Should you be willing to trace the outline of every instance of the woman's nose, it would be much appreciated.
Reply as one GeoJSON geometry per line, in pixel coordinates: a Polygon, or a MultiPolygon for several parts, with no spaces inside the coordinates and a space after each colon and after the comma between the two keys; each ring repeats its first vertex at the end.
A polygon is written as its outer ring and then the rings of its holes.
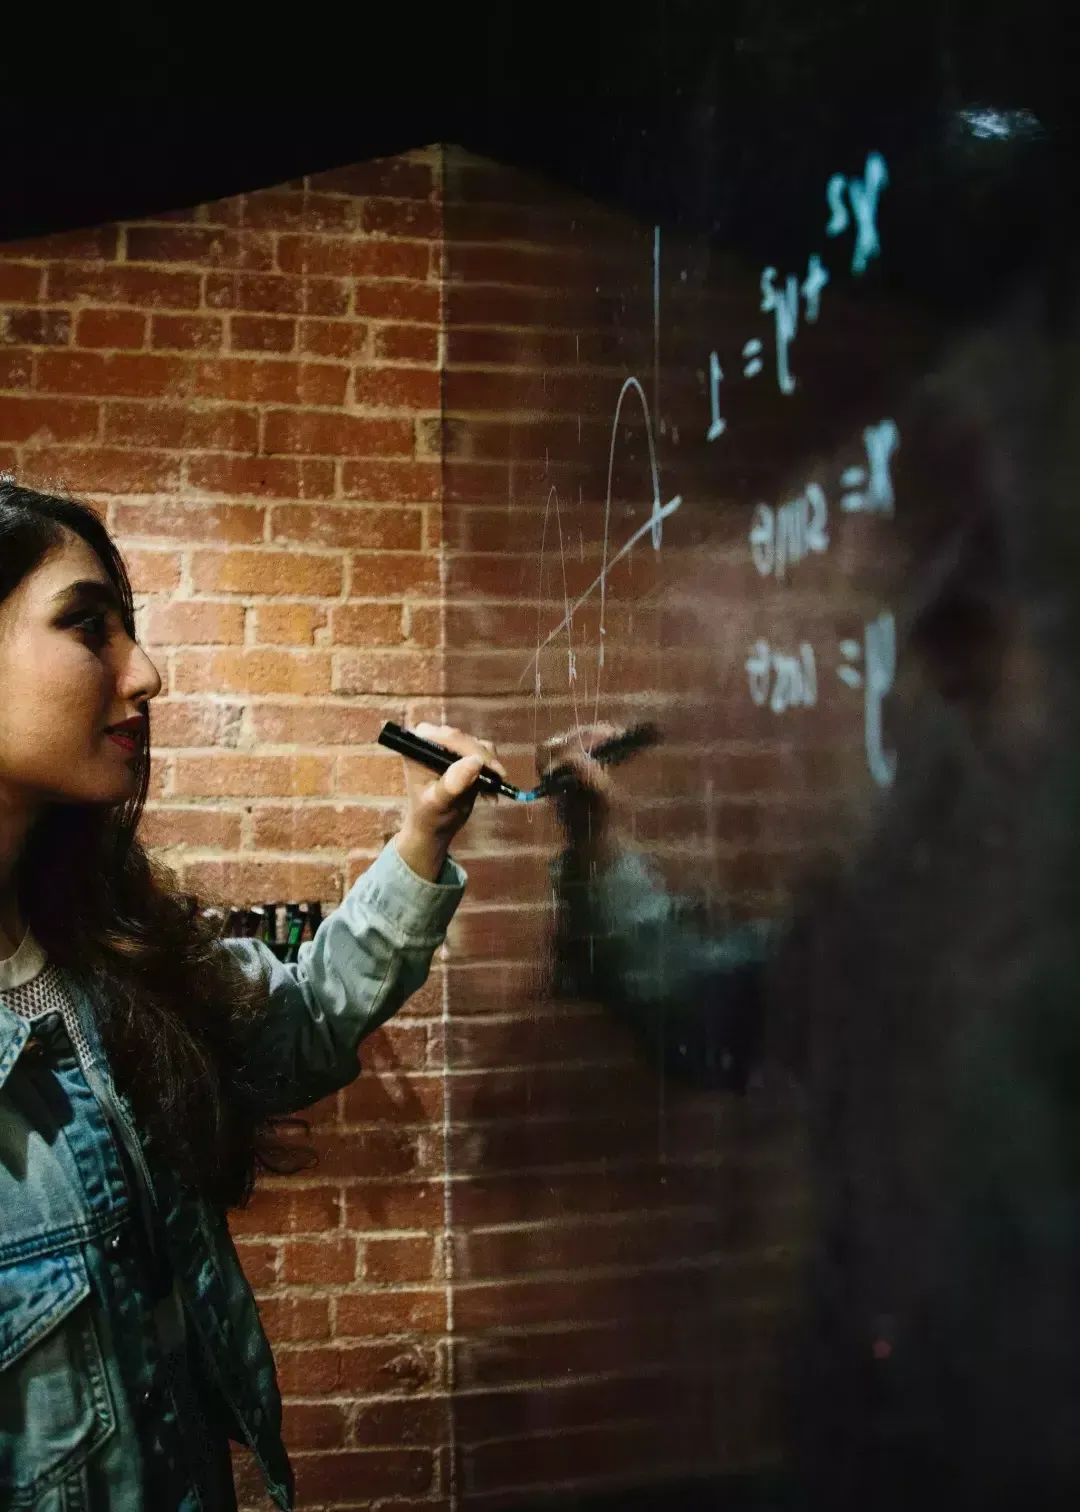
{"type": "Polygon", "coordinates": [[[128,661],[121,679],[119,690],[126,699],[135,702],[149,701],[159,695],[162,687],[162,679],[155,665],[139,644],[133,640],[130,644],[128,661]]]}

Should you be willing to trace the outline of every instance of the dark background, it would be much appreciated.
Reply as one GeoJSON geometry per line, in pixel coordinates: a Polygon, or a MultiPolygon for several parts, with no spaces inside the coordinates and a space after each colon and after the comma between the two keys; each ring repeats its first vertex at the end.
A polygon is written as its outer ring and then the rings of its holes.
{"type": "Polygon", "coordinates": [[[440,25],[403,8],[395,31],[366,30],[366,16],[353,22],[357,32],[319,48],[292,26],[268,66],[250,68],[251,97],[239,101],[226,85],[238,75],[235,40],[225,70],[187,67],[174,35],[146,33],[131,78],[144,93],[121,98],[106,89],[99,100],[7,96],[0,142],[0,237],[6,239],[175,208],[435,141],[455,142],[479,154],[537,171],[669,225],[681,225],[753,256],[775,258],[804,245],[808,216],[820,217],[821,185],[832,172],[859,173],[868,144],[885,153],[893,178],[881,212],[888,257],[875,275],[960,312],[1000,294],[1004,279],[1068,241],[1075,224],[1076,7],[1047,0],[665,0],[635,3],[583,7],[572,27],[542,7],[466,5],[440,25]],[[1026,113],[1010,139],[980,140],[958,123],[958,112],[979,108],[1026,113]],[[190,92],[190,81],[220,85],[212,97],[190,92]]]}

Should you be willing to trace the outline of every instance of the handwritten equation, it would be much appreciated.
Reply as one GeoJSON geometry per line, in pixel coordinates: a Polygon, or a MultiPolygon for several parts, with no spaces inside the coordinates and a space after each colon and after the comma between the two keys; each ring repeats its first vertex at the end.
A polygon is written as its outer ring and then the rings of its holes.
{"type": "MultiPolygon", "coordinates": [[[[752,559],[759,574],[785,579],[788,569],[813,553],[823,554],[829,549],[829,504],[822,484],[811,481],[799,496],[776,507],[761,502],[755,508],[749,537],[752,559]]],[[[846,513],[879,513],[891,516],[894,510],[894,494],[891,476],[891,459],[899,444],[899,430],[894,420],[886,419],[862,432],[868,464],[844,469],[840,509],[846,513]]]]}
{"type": "MultiPolygon", "coordinates": [[[[791,348],[798,334],[800,318],[813,325],[820,317],[822,296],[832,277],[818,252],[809,256],[805,274],[790,273],[782,278],[774,266],[765,267],[760,278],[761,312],[772,315],[776,381],[782,395],[794,394],[798,381],[791,368],[791,348]]],[[[877,219],[881,192],[888,183],[887,167],[880,153],[869,154],[862,177],[850,178],[837,174],[830,179],[825,193],[830,215],[824,230],[827,237],[838,237],[854,229],[851,271],[856,277],[864,273],[871,259],[879,256],[881,248],[877,219]]],[[[728,425],[721,412],[721,385],[724,373],[718,352],[713,350],[709,358],[710,421],[705,436],[712,442],[724,435],[728,425]]],[[[764,370],[764,346],[761,338],[753,337],[741,347],[743,377],[754,379],[764,370]]]]}
{"type": "MultiPolygon", "coordinates": [[[[664,522],[682,506],[681,494],[663,502],[650,406],[640,379],[629,375],[621,386],[611,427],[601,568],[584,592],[572,601],[567,590],[562,513],[556,489],[550,489],[544,513],[540,551],[541,586],[552,517],[563,571],[564,616],[545,635],[541,622],[543,594],[538,597],[536,647],[520,678],[532,680],[537,701],[542,697],[540,661],[543,652],[565,633],[568,682],[574,698],[576,722],[579,647],[574,644],[575,614],[596,593],[600,604],[592,722],[598,715],[604,659],[605,621],[608,573],[647,535],[655,551],[661,551],[664,522]],[[652,498],[648,518],[614,551],[610,541],[613,471],[622,409],[631,395],[641,408],[647,444],[652,498]]],[[[883,703],[893,687],[896,665],[896,628],[893,614],[886,610],[864,626],[860,637],[840,641],[836,674],[843,686],[862,693],[865,752],[870,775],[883,787],[894,782],[897,756],[884,747],[883,703]]],[[[757,573],[781,582],[811,555],[827,553],[830,546],[830,503],[823,483],[811,479],[793,500],[756,504],[749,532],[750,554],[757,573]]],[[[772,354],[777,388],[790,397],[799,385],[791,361],[801,322],[816,324],[832,277],[819,252],[812,252],[803,271],[782,273],[770,265],[760,274],[760,311],[771,318],[772,354]]],[[[877,218],[882,194],[890,179],[883,155],[871,151],[860,176],[832,175],[826,186],[826,238],[851,238],[850,272],[859,277],[882,251],[877,218]]],[[[809,641],[788,649],[759,638],[751,648],[745,664],[752,701],[777,715],[818,704],[818,657],[809,641]]],[[[865,514],[892,518],[896,507],[891,464],[900,444],[900,429],[891,417],[863,429],[863,459],[842,472],[837,493],[840,515],[865,514]]],[[[728,432],[721,398],[725,375],[718,350],[710,351],[708,368],[709,412],[706,440],[715,443],[728,432]]],[[[653,410],[659,417],[660,228],[655,227],[653,245],[653,410]]],[[[755,335],[740,345],[739,360],[743,379],[754,380],[766,370],[765,340],[755,335]]]]}
{"type": "MultiPolygon", "coordinates": [[[[865,626],[862,639],[844,639],[839,646],[841,661],[836,674],[847,687],[863,691],[864,740],[868,767],[874,780],[881,786],[890,786],[896,776],[896,754],[884,748],[883,701],[892,688],[896,669],[896,636],[894,615],[886,610],[865,626]]],[[[773,714],[782,714],[790,709],[815,707],[819,698],[815,650],[809,642],[802,642],[795,653],[774,648],[765,638],[755,642],[745,664],[751,698],[759,706],[767,705],[773,714]]]]}
{"type": "MultiPolygon", "coordinates": [[[[886,611],[864,627],[863,638],[842,640],[837,675],[846,687],[863,691],[865,751],[869,770],[878,785],[889,786],[896,776],[896,754],[884,750],[882,704],[893,685],[896,663],[895,619],[886,611]]],[[[829,504],[823,485],[810,481],[799,496],[778,506],[756,505],[748,538],[752,562],[760,575],[784,580],[790,570],[812,553],[825,553],[829,547],[829,504]]],[[[818,700],[817,664],[813,646],[804,641],[795,652],[774,648],[766,639],[756,640],[745,663],[751,700],[779,715],[791,709],[815,707],[818,700]]],[[[866,465],[846,469],[841,476],[840,508],[843,512],[893,514],[895,501],[890,462],[900,443],[899,427],[890,417],[863,431],[866,465]]]]}
{"type": "MultiPolygon", "coordinates": [[[[884,747],[883,703],[893,686],[896,664],[896,631],[894,614],[886,610],[865,626],[861,638],[841,641],[836,675],[847,688],[862,691],[865,753],[870,774],[880,786],[889,786],[896,777],[896,756],[884,747]]],[[[756,504],[749,532],[750,557],[759,575],[782,581],[807,557],[829,551],[829,501],[822,483],[810,480],[798,496],[775,505],[756,504]]],[[[781,275],[773,265],[763,269],[760,280],[761,312],[771,315],[776,382],[781,395],[790,396],[798,386],[791,358],[801,319],[816,324],[831,276],[818,251],[809,256],[805,272],[781,275]]],[[[829,214],[824,234],[831,239],[852,233],[851,273],[859,277],[882,251],[877,219],[881,195],[888,182],[888,169],[881,153],[869,153],[861,176],[832,175],[825,194],[829,214]]],[[[759,638],[751,648],[745,664],[751,700],[777,715],[818,704],[818,669],[815,648],[805,640],[792,651],[759,638]]],[[[863,430],[864,461],[845,469],[840,478],[839,508],[842,514],[868,514],[892,517],[896,506],[891,463],[901,441],[896,421],[887,418],[863,430]]],[[[709,443],[720,439],[728,430],[720,399],[724,372],[716,349],[709,355],[709,443]]],[[[765,370],[764,343],[754,336],[741,346],[742,375],[753,380],[765,370]]]]}

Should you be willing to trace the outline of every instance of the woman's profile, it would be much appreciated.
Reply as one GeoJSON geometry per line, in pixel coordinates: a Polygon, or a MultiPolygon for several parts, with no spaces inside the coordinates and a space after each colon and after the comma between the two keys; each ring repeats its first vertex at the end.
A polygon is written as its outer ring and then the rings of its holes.
{"type": "Polygon", "coordinates": [[[150,781],[150,704],[162,687],[160,674],[136,640],[132,592],[121,556],[98,515],[82,503],[24,488],[0,482],[0,1211],[0,1505],[42,1512],[235,1507],[229,1439],[250,1447],[279,1506],[290,1505],[292,1480],[282,1435],[274,1361],[228,1231],[225,1212],[249,1195],[259,1166],[279,1166],[287,1149],[274,1139],[274,1122],[344,1085],[358,1074],[357,1046],[422,984],[466,883],[447,848],[471,811],[479,766],[497,762],[491,749],[455,730],[419,728],[462,756],[437,782],[409,770],[407,815],[401,830],[289,965],[257,939],[221,939],[143,848],[136,833],[150,781]]]}

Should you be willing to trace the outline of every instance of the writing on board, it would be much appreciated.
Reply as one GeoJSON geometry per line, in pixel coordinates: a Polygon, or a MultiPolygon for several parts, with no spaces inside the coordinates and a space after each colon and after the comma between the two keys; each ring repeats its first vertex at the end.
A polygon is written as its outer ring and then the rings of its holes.
{"type": "Polygon", "coordinates": [[[881,786],[890,786],[896,775],[896,752],[886,752],[883,743],[883,701],[892,688],[896,669],[896,632],[894,614],[885,611],[865,627],[863,642],[845,639],[840,648],[846,663],[838,668],[838,676],[848,687],[864,689],[864,732],[867,763],[874,780],[881,786]]]}
{"type": "MultiPolygon", "coordinates": [[[[865,627],[864,638],[842,640],[838,677],[848,688],[863,690],[865,749],[869,771],[878,785],[889,786],[896,776],[896,754],[885,751],[883,743],[883,702],[893,685],[896,661],[895,617],[887,611],[865,627]]],[[[784,580],[789,570],[811,554],[829,550],[828,501],[823,485],[811,481],[798,497],[775,508],[762,502],[755,506],[748,536],[751,557],[758,574],[784,580]]],[[[775,651],[765,640],[756,641],[745,664],[752,701],[780,715],[795,707],[815,707],[817,700],[816,666],[812,647],[805,642],[796,654],[775,651]]],[[[863,429],[865,466],[848,467],[841,475],[843,512],[893,514],[895,499],[890,462],[900,444],[899,425],[890,417],[863,429]]]]}
{"type": "MultiPolygon", "coordinates": [[[[863,691],[864,739],[868,769],[879,786],[890,786],[896,775],[896,754],[885,750],[883,742],[883,703],[894,682],[896,662],[895,616],[886,611],[865,627],[863,638],[842,640],[838,677],[847,687],[863,691]]],[[[799,497],[774,509],[765,503],[756,505],[749,533],[750,555],[759,574],[784,579],[788,570],[811,553],[828,550],[828,502],[822,485],[811,482],[799,497]]],[[[756,704],[765,705],[778,714],[795,707],[813,707],[816,703],[816,672],[812,648],[805,642],[797,657],[772,650],[766,641],[757,641],[746,664],[751,697],[756,704]]],[[[895,501],[890,462],[901,441],[896,421],[888,418],[863,430],[866,464],[845,469],[841,476],[843,512],[893,514],[895,501]]]]}
{"type": "MultiPolygon", "coordinates": [[[[789,568],[813,553],[824,553],[829,547],[827,494],[821,484],[810,481],[799,496],[776,507],[766,503],[756,504],[748,537],[752,559],[759,574],[784,579],[789,568]]],[[[895,501],[890,462],[901,441],[897,422],[888,418],[863,430],[866,464],[845,468],[840,481],[845,491],[840,498],[841,511],[892,514],[895,501]]]]}
{"type": "MultiPolygon", "coordinates": [[[[894,615],[886,610],[865,626],[863,639],[846,639],[840,642],[841,663],[836,674],[847,687],[863,691],[864,737],[867,765],[875,781],[883,787],[892,784],[896,774],[896,754],[884,748],[883,703],[893,686],[896,667],[896,636],[894,615]]],[[[802,642],[795,652],[779,650],[763,638],[756,640],[745,663],[751,699],[758,707],[767,706],[777,716],[793,708],[814,708],[818,700],[817,661],[812,643],[802,642]]]]}
{"type": "Polygon", "coordinates": [[[775,511],[769,504],[757,504],[749,535],[752,558],[759,574],[784,579],[788,566],[798,563],[811,553],[824,553],[828,548],[828,506],[825,492],[819,484],[811,482],[797,498],[780,505],[775,511]]]}
{"type": "MultiPolygon", "coordinates": [[[[820,315],[822,294],[832,278],[819,253],[811,253],[804,277],[791,272],[782,278],[775,266],[765,266],[760,278],[761,312],[773,315],[776,379],[781,394],[794,394],[798,380],[791,367],[791,348],[798,332],[801,302],[807,323],[816,323],[820,315]]],[[[878,228],[878,212],[881,193],[888,183],[887,165],[881,153],[871,152],[861,178],[835,174],[827,183],[826,198],[830,213],[825,229],[827,237],[841,236],[853,226],[855,231],[851,270],[857,277],[863,273],[872,259],[880,255],[881,246],[878,228]]],[[[710,353],[710,421],[705,435],[709,441],[716,441],[726,432],[726,422],[721,413],[720,386],[724,374],[717,350],[710,353]]],[[[743,370],[745,377],[756,377],[762,370],[760,338],[749,339],[742,348],[743,356],[749,359],[743,370]]]]}
{"type": "MultiPolygon", "coordinates": [[[[600,592],[599,640],[592,720],[597,720],[605,655],[607,581],[609,573],[647,533],[656,552],[662,548],[664,522],[682,506],[682,495],[676,494],[663,504],[652,416],[641,381],[632,374],[624,380],[616,401],[610,436],[601,567],[596,577],[571,605],[566,585],[566,560],[558,495],[554,487],[549,492],[543,519],[539,565],[539,593],[537,609],[537,647],[519,682],[533,674],[536,700],[542,696],[540,654],[565,631],[567,636],[567,676],[574,698],[575,722],[582,725],[577,708],[577,661],[573,639],[573,616],[595,593],[600,592]],[[641,407],[647,444],[652,499],[649,517],[613,554],[609,555],[614,466],[622,409],[629,396],[635,396],[641,407]],[[544,563],[549,518],[554,504],[563,584],[564,616],[544,637],[541,632],[544,563]]],[[[660,277],[661,229],[655,225],[653,243],[653,331],[654,405],[659,406],[660,277]]]]}
{"type": "Polygon", "coordinates": [[[816,253],[809,258],[807,273],[801,284],[795,274],[787,275],[783,290],[776,287],[777,269],[770,266],[762,271],[760,286],[762,312],[774,314],[777,385],[784,394],[793,393],[798,383],[790,371],[789,348],[798,331],[800,296],[805,303],[805,315],[808,323],[815,323],[819,316],[821,294],[830,276],[816,253]]]}
{"type": "Polygon", "coordinates": [[[776,650],[766,639],[759,639],[754,645],[746,663],[751,697],[758,706],[767,705],[774,714],[781,714],[794,707],[814,707],[817,702],[817,677],[815,653],[811,643],[803,642],[795,653],[776,650]]]}
{"type": "Polygon", "coordinates": [[[710,390],[711,420],[706,434],[707,440],[712,441],[718,439],[726,429],[727,422],[720,414],[719,385],[723,378],[723,374],[717,353],[713,350],[710,354],[710,390]]]}
{"type": "Polygon", "coordinates": [[[841,508],[846,512],[879,512],[889,515],[893,514],[894,498],[891,474],[891,459],[899,444],[899,430],[894,420],[886,419],[875,426],[869,426],[862,432],[867,459],[866,467],[857,466],[845,470],[840,481],[848,491],[841,497],[841,508]]]}
{"type": "MultiPolygon", "coordinates": [[[[897,757],[884,749],[883,704],[894,682],[896,658],[895,618],[886,611],[865,627],[863,638],[842,641],[839,677],[846,686],[862,690],[865,752],[869,771],[879,786],[893,783],[897,757]]],[[[790,570],[809,556],[829,550],[828,500],[822,484],[811,481],[797,497],[774,506],[763,501],[755,506],[748,535],[752,561],[759,575],[785,580],[790,570]]],[[[799,328],[800,308],[809,324],[817,321],[830,274],[818,253],[812,253],[803,279],[767,266],[761,274],[761,311],[773,314],[777,388],[788,396],[798,387],[790,352],[799,328]]],[[[881,153],[869,153],[862,176],[832,175],[825,189],[829,215],[825,230],[832,239],[854,230],[851,270],[858,277],[881,251],[878,216],[881,193],[888,183],[888,169],[881,153]]],[[[761,638],[753,646],[745,664],[752,701],[776,714],[817,705],[817,660],[811,643],[803,642],[795,652],[778,649],[761,638]]],[[[899,427],[890,417],[863,429],[864,462],[846,468],[841,476],[840,512],[892,516],[895,508],[891,461],[900,443],[899,427]]],[[[710,418],[706,439],[716,441],[727,432],[719,398],[723,372],[717,351],[710,352],[710,418]]],[[[744,376],[755,377],[762,371],[761,342],[756,338],[743,344],[744,376]]]]}
{"type": "Polygon", "coordinates": [[[662,547],[664,522],[682,506],[682,496],[677,494],[663,504],[651,413],[644,390],[638,378],[632,375],[624,381],[617,399],[611,430],[604,517],[604,529],[600,572],[572,604],[566,589],[566,562],[560,505],[556,488],[550,488],[543,518],[540,551],[540,591],[536,650],[522,675],[521,681],[533,673],[535,697],[541,697],[540,655],[565,630],[568,643],[568,680],[572,685],[577,677],[573,633],[573,615],[597,592],[600,596],[598,664],[593,722],[597,716],[600,693],[600,676],[605,660],[605,615],[608,577],[613,568],[648,534],[656,551],[662,547]],[[620,421],[625,400],[632,395],[639,401],[643,415],[649,460],[652,500],[649,518],[629,536],[616,551],[610,553],[610,526],[614,468],[620,421]],[[564,589],[564,616],[545,636],[541,636],[542,583],[550,514],[554,508],[564,589]]]}
{"type": "MultiPolygon", "coordinates": [[[[895,618],[887,610],[865,627],[863,638],[842,641],[839,677],[846,686],[862,690],[865,753],[870,774],[881,787],[893,783],[896,771],[896,755],[884,749],[883,704],[894,683],[896,656],[895,618]]],[[[759,575],[785,580],[790,569],[812,554],[829,550],[828,500],[823,486],[815,480],[796,497],[776,506],[763,502],[755,506],[749,532],[750,556],[759,575]]],[[[818,252],[811,253],[803,279],[791,272],[782,278],[775,266],[764,268],[760,283],[762,313],[772,314],[777,388],[788,397],[798,388],[790,357],[802,310],[808,323],[816,323],[831,275],[818,252]]],[[[877,218],[882,192],[890,180],[883,155],[870,152],[861,175],[833,174],[825,188],[829,214],[824,233],[832,239],[854,231],[850,272],[859,277],[882,250],[877,218]]],[[[796,651],[778,649],[762,638],[755,642],[745,663],[751,700],[776,714],[816,706],[818,694],[816,655],[810,642],[802,642],[796,651]]],[[[890,465],[901,440],[895,420],[887,418],[863,429],[864,462],[845,469],[841,476],[841,513],[892,516],[896,504],[890,465]]],[[[710,352],[710,417],[706,440],[717,441],[728,430],[719,399],[723,371],[718,352],[710,352]]],[[[762,371],[762,343],[756,338],[743,344],[744,376],[752,379],[762,371]]]]}
{"type": "MultiPolygon", "coordinates": [[[[567,679],[574,696],[576,718],[579,647],[574,644],[574,615],[595,593],[600,595],[594,723],[598,713],[605,652],[607,583],[611,570],[648,534],[656,551],[662,548],[664,522],[682,506],[681,494],[663,502],[652,415],[641,381],[632,374],[625,379],[617,397],[611,429],[600,570],[584,592],[570,602],[561,506],[556,489],[549,490],[542,526],[536,649],[520,679],[532,675],[537,699],[542,695],[541,653],[565,632],[567,644],[567,679]],[[613,472],[623,407],[630,397],[640,406],[645,426],[652,496],[649,517],[613,552],[610,539],[613,472]],[[542,624],[544,568],[552,517],[562,569],[564,615],[546,634],[542,624]]],[[[757,503],[748,534],[751,557],[758,575],[782,580],[807,557],[829,551],[829,501],[823,484],[814,480],[795,497],[777,504],[757,503]]],[[[862,691],[865,753],[869,770],[877,783],[887,786],[895,777],[895,754],[884,750],[883,703],[894,682],[896,655],[895,620],[887,611],[866,626],[862,637],[841,642],[838,675],[844,686],[862,691]]],[[[761,271],[761,312],[772,315],[777,387],[786,396],[798,387],[789,359],[801,317],[816,323],[831,276],[818,252],[808,257],[805,275],[781,274],[771,265],[761,271]]],[[[862,176],[833,175],[825,188],[829,217],[824,230],[830,238],[854,231],[851,271],[859,276],[881,251],[877,209],[889,176],[883,156],[870,152],[862,176]]],[[[817,656],[811,642],[803,641],[792,651],[759,638],[745,660],[751,700],[778,715],[818,704],[817,656]]],[[[839,498],[841,514],[894,514],[895,502],[891,465],[901,439],[896,421],[888,417],[863,430],[864,461],[843,470],[839,498]]],[[[709,443],[726,435],[729,423],[722,412],[721,391],[725,376],[718,352],[709,352],[709,443]]],[[[659,228],[655,228],[653,247],[654,404],[659,415],[659,228]]],[[[752,335],[740,344],[742,376],[753,381],[764,371],[764,343],[752,335]]]]}
{"type": "Polygon", "coordinates": [[[831,238],[844,234],[851,226],[853,213],[856,233],[852,257],[851,272],[857,276],[864,272],[870,260],[880,254],[880,240],[877,225],[878,204],[882,189],[889,183],[886,162],[880,153],[873,152],[868,155],[863,176],[848,178],[836,173],[829,181],[826,194],[831,215],[825,232],[831,238]]]}

